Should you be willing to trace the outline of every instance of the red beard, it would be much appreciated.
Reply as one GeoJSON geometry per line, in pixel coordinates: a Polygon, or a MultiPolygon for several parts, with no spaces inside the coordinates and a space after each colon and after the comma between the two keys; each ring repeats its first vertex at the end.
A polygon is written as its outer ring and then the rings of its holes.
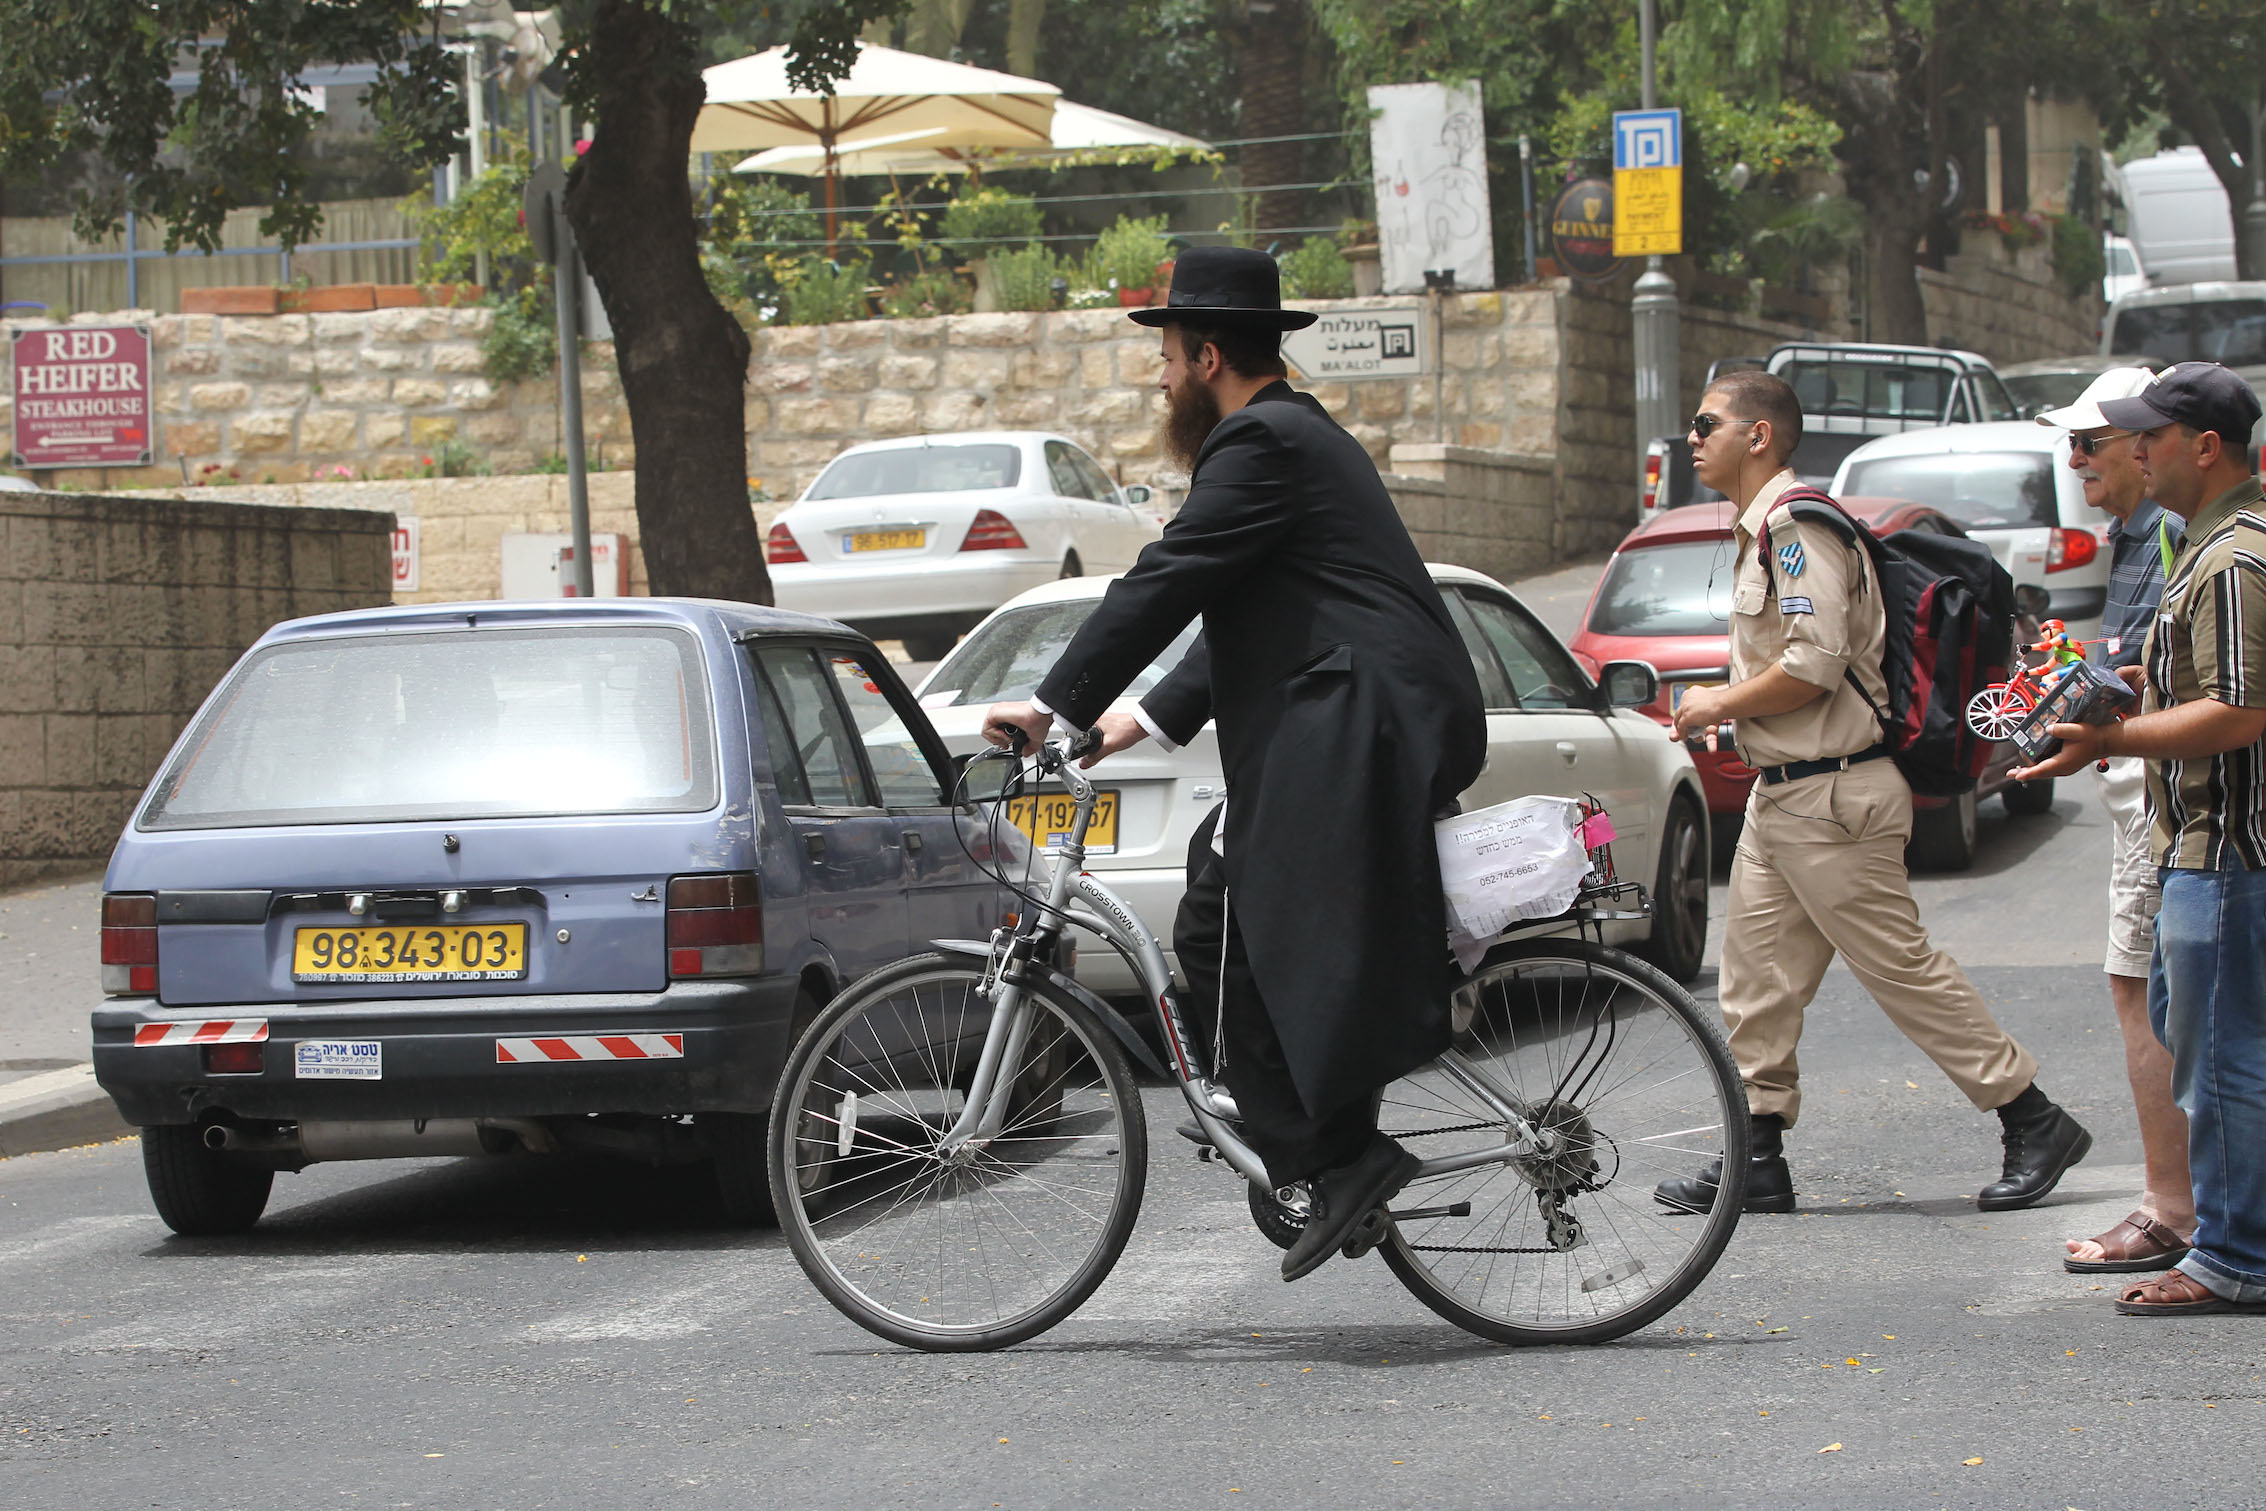
{"type": "Polygon", "coordinates": [[[1218,400],[1209,388],[1191,378],[1176,389],[1167,391],[1168,409],[1162,428],[1161,443],[1166,458],[1177,469],[1192,472],[1203,444],[1222,418],[1218,400]]]}

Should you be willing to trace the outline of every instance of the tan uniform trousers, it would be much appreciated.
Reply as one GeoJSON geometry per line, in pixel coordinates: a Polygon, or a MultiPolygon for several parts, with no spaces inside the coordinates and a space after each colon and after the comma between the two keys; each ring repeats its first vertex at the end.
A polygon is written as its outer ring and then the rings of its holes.
{"type": "Polygon", "coordinates": [[[2037,1063],[2001,1028],[1955,960],[1932,946],[1919,919],[1903,854],[1912,822],[1910,790],[1892,760],[1882,758],[1834,772],[1753,789],[1732,870],[1718,995],[1753,1115],[1778,1114],[1790,1128],[1800,1112],[1797,1051],[1806,1010],[1837,951],[1894,1024],[1981,1110],[2012,1101],[2035,1080],[2037,1063]]]}

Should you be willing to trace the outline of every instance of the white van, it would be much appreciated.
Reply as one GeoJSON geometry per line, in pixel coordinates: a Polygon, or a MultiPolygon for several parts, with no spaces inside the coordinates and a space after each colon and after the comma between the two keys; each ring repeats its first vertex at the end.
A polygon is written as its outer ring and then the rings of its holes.
{"type": "Polygon", "coordinates": [[[2235,230],[2227,193],[2199,148],[2190,145],[2124,164],[2120,170],[2128,234],[2140,264],[2152,284],[2159,286],[2213,280],[2231,280],[2237,276],[2235,230]]]}
{"type": "Polygon", "coordinates": [[[2060,617],[2079,638],[2095,632],[2105,606],[2109,557],[2103,545],[2108,517],[2085,503],[2081,482],[2069,468],[2067,431],[2030,422],[1993,422],[1916,430],[1869,441],[1846,457],[1828,490],[1835,496],[1900,497],[1932,505],[1954,518],[1971,537],[1987,544],[2015,582],[2018,601],[2036,617],[2060,617]]]}

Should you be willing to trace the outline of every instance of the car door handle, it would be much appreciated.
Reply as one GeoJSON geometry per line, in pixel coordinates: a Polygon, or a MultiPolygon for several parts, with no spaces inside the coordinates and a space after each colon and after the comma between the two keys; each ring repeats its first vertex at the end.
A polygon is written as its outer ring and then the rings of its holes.
{"type": "Polygon", "coordinates": [[[803,838],[804,847],[809,858],[814,861],[824,860],[826,851],[826,841],[824,835],[813,833],[806,833],[803,838]]]}
{"type": "Polygon", "coordinates": [[[1555,750],[1564,761],[1570,765],[1577,763],[1579,756],[1578,746],[1574,742],[1566,741],[1555,742],[1555,750]]]}
{"type": "Polygon", "coordinates": [[[923,848],[924,842],[923,837],[918,831],[902,831],[901,836],[905,848],[909,853],[918,854],[923,848]]]}

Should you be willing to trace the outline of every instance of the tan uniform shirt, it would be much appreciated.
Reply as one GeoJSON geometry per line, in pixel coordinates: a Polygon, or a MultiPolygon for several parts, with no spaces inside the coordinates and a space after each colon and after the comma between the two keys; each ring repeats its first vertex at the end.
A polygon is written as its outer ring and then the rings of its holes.
{"type": "Polygon", "coordinates": [[[1824,526],[1800,523],[1778,501],[1798,480],[1786,469],[1768,482],[1736,520],[1737,555],[1729,639],[1730,677],[1741,683],[1777,664],[1792,677],[1825,690],[1825,695],[1789,713],[1737,720],[1737,742],[1744,760],[1759,767],[1856,754],[1881,741],[1882,731],[1874,711],[1843,675],[1852,666],[1874,703],[1886,708],[1886,687],[1881,668],[1886,619],[1868,556],[1824,526]],[[1766,561],[1759,545],[1767,521],[1771,548],[1766,561]]]}

